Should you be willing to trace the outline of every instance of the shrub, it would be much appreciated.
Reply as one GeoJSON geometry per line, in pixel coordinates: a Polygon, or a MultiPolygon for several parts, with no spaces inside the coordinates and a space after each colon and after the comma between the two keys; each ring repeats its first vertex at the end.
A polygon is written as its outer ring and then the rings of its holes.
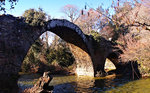
{"type": "Polygon", "coordinates": [[[150,40],[144,41],[146,42],[142,42],[139,40],[137,41],[132,38],[128,38],[128,40],[126,40],[126,47],[127,48],[123,49],[124,54],[121,55],[121,57],[124,62],[129,62],[127,61],[133,60],[137,61],[140,65],[139,67],[140,67],[139,69],[142,74],[149,73],[150,73],[150,67],[149,69],[150,63],[150,42],[149,44],[150,40]]]}
{"type": "Polygon", "coordinates": [[[44,26],[46,21],[49,17],[50,16],[46,16],[48,15],[40,8],[38,10],[34,9],[30,9],[25,11],[23,15],[24,19],[25,17],[25,22],[31,25],[32,26],[44,26]]]}

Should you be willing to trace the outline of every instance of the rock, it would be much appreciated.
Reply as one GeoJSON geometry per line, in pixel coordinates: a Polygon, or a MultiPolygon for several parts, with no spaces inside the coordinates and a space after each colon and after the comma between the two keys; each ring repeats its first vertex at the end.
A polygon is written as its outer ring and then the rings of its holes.
{"type": "Polygon", "coordinates": [[[99,77],[103,77],[107,75],[108,74],[104,71],[97,71],[96,75],[94,76],[99,77]]]}
{"type": "Polygon", "coordinates": [[[51,72],[44,72],[43,76],[39,78],[39,79],[35,85],[31,88],[27,89],[25,89],[23,93],[52,93],[53,87],[51,86],[49,86],[49,84],[52,79],[52,77],[48,74],[51,72]]]}

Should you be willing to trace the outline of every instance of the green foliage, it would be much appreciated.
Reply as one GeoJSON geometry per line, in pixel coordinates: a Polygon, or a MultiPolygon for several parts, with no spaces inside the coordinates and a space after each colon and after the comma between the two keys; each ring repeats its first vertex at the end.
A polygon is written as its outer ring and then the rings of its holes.
{"type": "Polygon", "coordinates": [[[32,51],[35,51],[35,53],[39,53],[42,52],[42,47],[43,45],[41,40],[39,38],[32,46],[32,51]]]}
{"type": "Polygon", "coordinates": [[[91,31],[91,34],[93,38],[93,49],[95,49],[95,50],[101,47],[100,45],[101,41],[101,37],[99,33],[95,31],[91,31]]]}
{"type": "Polygon", "coordinates": [[[40,7],[38,10],[32,9],[26,10],[23,15],[24,19],[25,17],[25,22],[31,25],[32,26],[44,26],[46,21],[47,20],[49,16],[47,16],[47,15],[40,7]]]}
{"type": "Polygon", "coordinates": [[[67,67],[73,64],[75,59],[73,57],[71,53],[68,48],[60,48],[60,50],[59,48],[57,52],[56,59],[57,61],[60,66],[67,67]]]}
{"type": "Polygon", "coordinates": [[[25,58],[24,60],[21,69],[22,67],[22,72],[30,72],[31,71],[31,67],[36,66],[38,66],[40,64],[40,60],[39,57],[40,53],[42,50],[42,42],[39,38],[31,47],[29,51],[28,52],[28,53],[25,58]]]}
{"type": "Polygon", "coordinates": [[[47,53],[46,57],[49,64],[51,64],[56,58],[56,50],[52,49],[51,48],[49,53],[47,53]]]}
{"type": "Polygon", "coordinates": [[[53,65],[57,67],[58,66],[64,67],[68,67],[73,64],[75,59],[74,58],[72,55],[72,54],[67,46],[67,45],[64,41],[57,37],[55,37],[55,39],[49,48],[47,48],[44,42],[40,39],[36,40],[37,41],[33,44],[32,45],[26,56],[22,65],[22,72],[35,72],[39,71],[38,72],[46,70],[46,69],[50,70],[54,70],[54,68],[52,68],[48,69],[48,67],[51,67],[53,65]],[[43,66],[44,63],[44,68],[43,66]]]}
{"type": "Polygon", "coordinates": [[[63,67],[67,67],[73,64],[75,60],[72,54],[69,49],[65,47],[61,47],[61,48],[56,49],[58,50],[54,49],[50,49],[50,52],[47,56],[48,63],[50,63],[50,64],[55,61],[61,66],[63,67]]]}
{"type": "MultiPolygon", "coordinates": [[[[22,72],[30,72],[30,67],[31,67],[30,63],[27,62],[29,61],[24,60],[24,61],[21,67],[22,72]]],[[[27,59],[26,57],[25,59],[27,59]]]]}
{"type": "Polygon", "coordinates": [[[52,64],[50,63],[57,62],[58,64],[59,65],[63,67],[67,67],[73,64],[75,60],[72,54],[67,46],[67,45],[64,41],[57,37],[55,37],[55,39],[51,45],[51,47],[48,54],[46,55],[48,62],[48,63],[52,64]]]}
{"type": "Polygon", "coordinates": [[[101,37],[99,33],[95,31],[91,31],[91,34],[96,42],[100,43],[101,39],[101,37]]]}

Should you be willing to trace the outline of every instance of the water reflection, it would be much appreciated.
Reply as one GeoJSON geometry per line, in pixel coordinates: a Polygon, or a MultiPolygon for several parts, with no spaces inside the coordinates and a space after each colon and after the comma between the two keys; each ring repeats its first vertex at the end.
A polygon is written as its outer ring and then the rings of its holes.
{"type": "Polygon", "coordinates": [[[80,92],[84,93],[84,92],[86,93],[93,92],[93,90],[89,89],[94,86],[95,79],[93,77],[89,77],[81,76],[80,77],[74,76],[65,76],[63,77],[54,77],[50,84],[50,86],[54,86],[54,88],[53,92],[56,93],[74,93],[78,92],[76,93],[82,93],[80,92]]]}
{"type": "Polygon", "coordinates": [[[91,93],[95,92],[97,93],[102,92],[107,90],[112,89],[125,83],[130,80],[128,80],[128,79],[116,77],[115,76],[100,78],[87,77],[83,76],[78,77],[76,76],[67,76],[63,77],[54,77],[54,78],[50,84],[50,85],[54,85],[54,93],[91,93]]]}
{"type": "Polygon", "coordinates": [[[83,92],[87,93],[88,92],[92,92],[94,91],[89,88],[92,88],[94,85],[95,79],[93,77],[79,76],[81,77],[77,77],[77,79],[75,91],[79,93],[83,92]]]}

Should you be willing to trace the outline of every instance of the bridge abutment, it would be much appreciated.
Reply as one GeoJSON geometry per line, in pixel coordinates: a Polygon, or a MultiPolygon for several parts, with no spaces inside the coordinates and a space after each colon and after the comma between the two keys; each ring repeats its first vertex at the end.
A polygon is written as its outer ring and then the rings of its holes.
{"type": "Polygon", "coordinates": [[[17,85],[18,81],[18,76],[19,78],[18,74],[12,74],[8,73],[8,74],[1,73],[0,76],[0,93],[18,93],[19,92],[18,83],[17,85]]]}
{"type": "Polygon", "coordinates": [[[75,56],[76,66],[76,74],[79,76],[90,76],[94,77],[94,71],[93,64],[91,58],[89,54],[78,47],[74,45],[70,44],[69,45],[69,46],[71,50],[71,53],[72,51],[74,58],[75,56]]]}

